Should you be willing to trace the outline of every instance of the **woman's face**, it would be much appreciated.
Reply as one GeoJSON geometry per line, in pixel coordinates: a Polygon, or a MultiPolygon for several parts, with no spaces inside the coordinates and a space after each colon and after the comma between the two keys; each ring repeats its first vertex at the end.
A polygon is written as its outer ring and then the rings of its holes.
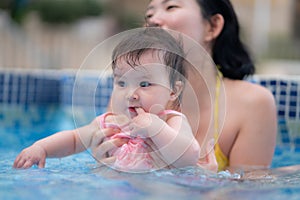
{"type": "Polygon", "coordinates": [[[202,17],[201,10],[196,0],[151,0],[147,8],[145,18],[146,16],[146,22],[148,26],[157,26],[163,28],[169,29],[180,32],[187,35],[192,38],[198,42],[202,45],[204,45],[204,35],[207,22],[202,17]]]}

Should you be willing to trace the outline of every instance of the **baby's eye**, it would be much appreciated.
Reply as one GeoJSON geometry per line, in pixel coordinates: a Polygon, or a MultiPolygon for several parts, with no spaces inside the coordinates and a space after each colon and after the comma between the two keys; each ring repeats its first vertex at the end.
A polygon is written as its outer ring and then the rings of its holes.
{"type": "Polygon", "coordinates": [[[152,84],[147,81],[144,81],[140,82],[140,87],[147,87],[152,86],[150,85],[152,84]]]}
{"type": "Polygon", "coordinates": [[[126,85],[125,81],[117,81],[117,85],[120,87],[125,87],[126,85]]]}

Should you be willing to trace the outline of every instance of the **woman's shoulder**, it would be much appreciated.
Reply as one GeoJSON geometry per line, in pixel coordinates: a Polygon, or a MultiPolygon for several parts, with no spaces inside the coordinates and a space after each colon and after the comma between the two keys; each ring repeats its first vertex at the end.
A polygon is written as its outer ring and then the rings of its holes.
{"type": "MultiPolygon", "coordinates": [[[[272,93],[266,88],[260,85],[253,83],[245,81],[237,80],[225,80],[224,83],[225,83],[226,93],[227,114],[231,121],[237,122],[236,126],[239,131],[243,126],[252,127],[263,127],[267,129],[269,129],[265,131],[273,134],[274,124],[276,124],[276,120],[277,112],[276,106],[275,99],[272,93]]],[[[251,130],[248,127],[247,130],[251,130]]]]}
{"type": "Polygon", "coordinates": [[[272,104],[271,105],[275,103],[273,94],[266,88],[258,84],[242,80],[233,80],[227,79],[224,81],[225,87],[225,91],[227,95],[228,93],[228,98],[231,98],[233,102],[234,101],[238,101],[245,106],[256,106],[260,105],[260,106],[268,104],[272,104]]]}

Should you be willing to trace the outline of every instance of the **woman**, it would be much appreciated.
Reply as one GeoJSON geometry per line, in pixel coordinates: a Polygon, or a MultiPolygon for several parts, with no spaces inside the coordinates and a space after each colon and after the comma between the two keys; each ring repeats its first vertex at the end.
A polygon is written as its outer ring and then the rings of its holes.
{"type": "MultiPolygon", "coordinates": [[[[239,27],[237,17],[229,0],[172,0],[168,1],[158,0],[152,0],[147,8],[146,17],[146,21],[149,26],[156,26],[171,29],[186,34],[201,44],[212,57],[216,65],[220,66],[220,70],[223,75],[223,82],[226,93],[226,116],[223,128],[218,140],[219,147],[216,156],[220,166],[225,162],[224,167],[236,168],[255,167],[268,167],[271,163],[276,142],[277,123],[276,116],[276,108],[272,94],[266,89],[257,85],[252,84],[242,80],[245,77],[254,73],[254,67],[248,54],[241,42],[239,38],[239,27]],[[223,158],[223,163],[219,162],[220,154],[223,158]]],[[[201,142],[202,131],[207,123],[201,122],[197,135],[201,142]]],[[[200,119],[205,121],[205,116],[200,119]]]]}
{"type": "MultiPolygon", "coordinates": [[[[151,0],[146,11],[146,25],[164,28],[180,32],[190,37],[200,44],[211,56],[222,75],[222,81],[225,93],[226,102],[224,105],[226,111],[224,121],[223,128],[219,129],[218,138],[216,138],[215,153],[220,170],[228,169],[232,171],[237,169],[248,170],[265,168],[269,167],[272,161],[276,140],[277,127],[276,108],[273,96],[267,89],[243,80],[246,77],[253,74],[255,70],[252,62],[245,48],[241,42],[239,36],[239,24],[234,10],[229,0],[151,0]]],[[[196,92],[199,99],[199,106],[201,118],[199,125],[196,129],[195,135],[201,147],[205,139],[206,132],[210,122],[210,111],[207,111],[207,105],[201,100],[206,98],[207,93],[199,87],[196,92]]],[[[105,151],[111,148],[112,144],[121,143],[117,140],[104,143],[93,150],[96,151],[105,151]]],[[[193,114],[183,111],[190,121],[192,119],[193,114]]],[[[198,85],[197,79],[188,79],[193,84],[198,85]]],[[[215,79],[215,77],[204,77],[207,79],[215,79]]]]}

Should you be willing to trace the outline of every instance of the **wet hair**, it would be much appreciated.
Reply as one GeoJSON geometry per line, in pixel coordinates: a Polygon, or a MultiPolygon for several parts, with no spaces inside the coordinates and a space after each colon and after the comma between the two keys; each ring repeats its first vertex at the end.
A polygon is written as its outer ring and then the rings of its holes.
{"type": "MultiPolygon", "coordinates": [[[[158,58],[164,59],[160,62],[166,66],[169,73],[170,88],[175,91],[175,85],[176,81],[181,81],[184,85],[187,74],[184,66],[185,56],[182,45],[180,41],[175,39],[171,34],[161,28],[145,27],[146,28],[135,29],[133,33],[129,33],[114,49],[112,55],[112,67],[113,71],[118,65],[118,61],[122,59],[126,61],[133,68],[140,65],[140,60],[141,56],[150,51],[158,54],[158,58]]],[[[181,98],[182,94],[179,94],[179,101],[181,98]]]]}
{"type": "Polygon", "coordinates": [[[185,57],[183,49],[181,42],[177,40],[170,34],[166,31],[160,28],[153,28],[147,27],[145,28],[137,29],[132,33],[128,34],[114,49],[112,56],[112,67],[113,71],[117,66],[120,59],[124,59],[131,67],[139,66],[141,56],[147,52],[151,51],[154,53],[162,54],[162,64],[165,64],[167,66],[169,73],[169,78],[171,89],[174,89],[175,83],[176,81],[180,81],[185,82],[186,75],[186,71],[184,65],[184,61],[185,57]]]}
{"type": "Polygon", "coordinates": [[[237,17],[233,7],[230,0],[196,0],[199,5],[202,12],[203,18],[209,21],[213,15],[218,14],[222,15],[224,19],[224,26],[222,31],[215,41],[215,44],[213,45],[212,54],[213,59],[216,65],[220,66],[220,71],[222,72],[223,76],[232,79],[237,79],[241,80],[250,75],[254,74],[255,68],[252,60],[246,48],[243,44],[240,39],[240,29],[237,17]]]}

